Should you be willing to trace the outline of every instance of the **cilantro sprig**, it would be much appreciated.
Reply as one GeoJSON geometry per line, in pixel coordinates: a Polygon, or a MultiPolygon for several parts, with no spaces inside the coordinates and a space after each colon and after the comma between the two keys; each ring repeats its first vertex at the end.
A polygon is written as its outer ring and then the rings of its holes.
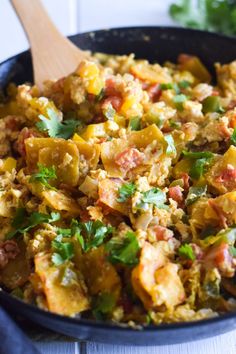
{"type": "Polygon", "coordinates": [[[38,172],[32,175],[30,179],[30,182],[39,182],[47,188],[55,190],[55,189],[57,189],[50,185],[49,181],[57,179],[56,171],[55,166],[49,167],[47,167],[41,164],[38,164],[38,172]]]}
{"type": "Polygon", "coordinates": [[[207,186],[205,185],[203,186],[191,186],[189,189],[189,191],[185,201],[186,206],[188,206],[192,204],[196,201],[201,197],[206,195],[207,191],[207,186]]]}
{"type": "Polygon", "coordinates": [[[187,244],[184,244],[180,246],[178,250],[179,255],[183,258],[189,259],[191,260],[195,260],[196,258],[196,256],[191,245],[187,244]]]}
{"type": "Polygon", "coordinates": [[[136,187],[135,183],[131,182],[130,183],[126,183],[119,187],[118,191],[119,197],[118,196],[117,201],[122,203],[124,202],[132,196],[135,192],[137,188],[136,187]]]}
{"type": "Polygon", "coordinates": [[[141,207],[143,203],[153,204],[154,205],[158,208],[162,209],[166,209],[168,208],[166,204],[165,206],[166,199],[167,201],[166,194],[161,189],[157,188],[153,188],[145,192],[142,192],[141,203],[141,207]]]}
{"type": "Polygon", "coordinates": [[[105,248],[108,253],[108,259],[110,262],[115,264],[118,263],[124,264],[129,266],[133,266],[137,264],[139,260],[138,259],[138,254],[140,249],[138,241],[136,236],[134,232],[128,231],[123,239],[113,237],[106,245],[105,248]]]}
{"type": "Polygon", "coordinates": [[[64,123],[60,122],[59,118],[57,114],[54,110],[50,109],[47,109],[47,112],[48,118],[43,115],[39,115],[39,117],[40,121],[36,123],[36,126],[40,131],[47,132],[50,137],[69,139],[75,133],[76,129],[81,123],[80,121],[71,119],[63,122],[64,123]]]}
{"type": "Polygon", "coordinates": [[[13,230],[7,233],[6,237],[7,239],[11,239],[17,235],[18,234],[23,234],[27,232],[31,229],[43,223],[52,223],[58,221],[60,218],[60,214],[57,212],[51,212],[51,214],[45,214],[37,212],[34,212],[28,216],[25,208],[18,208],[16,211],[15,217],[13,219],[11,225],[13,229],[13,230]]]}
{"type": "Polygon", "coordinates": [[[62,242],[55,240],[53,240],[52,243],[53,250],[55,251],[52,256],[52,260],[53,264],[57,265],[61,265],[62,264],[66,261],[71,259],[74,255],[74,247],[72,243],[70,242],[62,242]]]}
{"type": "Polygon", "coordinates": [[[113,232],[113,228],[110,226],[104,225],[101,221],[97,220],[95,221],[90,221],[83,223],[75,221],[72,227],[73,228],[73,232],[80,244],[84,252],[88,252],[88,251],[101,245],[104,241],[107,236],[113,232]]]}
{"type": "Polygon", "coordinates": [[[195,1],[189,0],[179,0],[178,2],[171,5],[169,9],[169,12],[172,18],[177,22],[183,25],[191,28],[195,28],[204,30],[220,32],[227,34],[236,34],[236,5],[235,1],[229,0],[198,0],[195,7],[195,1]]]}

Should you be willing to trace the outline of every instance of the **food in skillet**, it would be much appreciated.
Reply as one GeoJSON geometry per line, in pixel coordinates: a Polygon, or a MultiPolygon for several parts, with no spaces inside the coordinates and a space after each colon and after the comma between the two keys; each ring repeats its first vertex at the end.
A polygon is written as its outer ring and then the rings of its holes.
{"type": "Polygon", "coordinates": [[[83,61],[74,74],[57,81],[46,81],[43,92],[28,84],[19,86],[9,85],[7,97],[0,107],[0,158],[0,281],[3,288],[27,302],[61,315],[110,320],[120,323],[139,324],[186,321],[207,318],[236,309],[236,284],[235,279],[236,247],[236,62],[226,65],[216,64],[217,86],[212,85],[210,74],[197,57],[180,55],[177,64],[167,63],[163,66],[149,63],[145,60],[135,60],[133,56],[110,56],[96,53],[91,61],[83,61]]]}

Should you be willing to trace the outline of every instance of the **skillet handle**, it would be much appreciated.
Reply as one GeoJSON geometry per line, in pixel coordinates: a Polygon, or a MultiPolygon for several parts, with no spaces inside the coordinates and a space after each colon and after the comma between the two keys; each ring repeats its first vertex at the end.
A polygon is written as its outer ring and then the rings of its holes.
{"type": "Polygon", "coordinates": [[[33,344],[30,340],[12,320],[0,306],[0,354],[40,354],[33,344]]]}

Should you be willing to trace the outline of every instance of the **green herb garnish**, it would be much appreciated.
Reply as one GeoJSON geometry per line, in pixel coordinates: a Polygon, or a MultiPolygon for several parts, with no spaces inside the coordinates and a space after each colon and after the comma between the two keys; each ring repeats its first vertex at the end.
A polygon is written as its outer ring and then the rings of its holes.
{"type": "Polygon", "coordinates": [[[229,250],[230,254],[234,257],[236,257],[236,247],[232,246],[229,246],[229,250]]]}
{"type": "Polygon", "coordinates": [[[39,182],[47,188],[55,190],[55,189],[57,189],[50,185],[49,181],[57,179],[56,170],[54,166],[50,167],[47,167],[41,164],[36,165],[38,166],[39,171],[31,176],[30,181],[31,182],[39,182]]]}
{"type": "Polygon", "coordinates": [[[192,204],[196,201],[201,197],[206,195],[207,190],[207,186],[206,185],[204,186],[193,186],[189,188],[189,191],[185,201],[186,206],[188,206],[192,204]]]}
{"type": "Polygon", "coordinates": [[[137,264],[138,262],[138,253],[140,249],[137,238],[134,232],[128,231],[123,239],[117,238],[113,238],[107,243],[105,248],[108,253],[108,260],[112,263],[121,263],[129,266],[133,266],[137,264]]]}
{"type": "Polygon", "coordinates": [[[166,195],[161,189],[157,188],[154,188],[142,193],[142,197],[141,199],[142,203],[146,203],[155,205],[158,208],[162,209],[166,209],[168,207],[164,204],[166,201],[166,195]]]}
{"type": "Polygon", "coordinates": [[[181,257],[186,258],[191,260],[195,260],[196,258],[196,257],[192,248],[191,245],[188,244],[184,244],[179,247],[178,252],[181,257]]]}
{"type": "Polygon", "coordinates": [[[107,236],[113,232],[113,228],[110,226],[104,225],[101,221],[97,220],[98,221],[90,221],[83,223],[74,221],[74,225],[72,226],[73,230],[73,234],[75,235],[81,246],[84,251],[84,252],[88,252],[90,250],[94,248],[96,248],[102,244],[107,236]]]}
{"type": "Polygon", "coordinates": [[[119,197],[117,199],[118,202],[124,202],[128,199],[134,194],[136,190],[136,186],[135,183],[131,182],[130,183],[126,183],[119,187],[118,191],[119,197]]]}
{"type": "Polygon", "coordinates": [[[183,103],[187,100],[187,96],[183,94],[179,94],[173,97],[173,101],[175,104],[176,109],[180,111],[184,110],[183,109],[183,103]]]}
{"type": "Polygon", "coordinates": [[[134,117],[130,119],[129,124],[130,129],[134,131],[137,131],[141,129],[141,118],[139,117],[134,117]]]}
{"type": "Polygon", "coordinates": [[[52,246],[55,251],[52,256],[52,261],[55,265],[59,265],[72,258],[73,258],[74,254],[74,247],[72,243],[70,242],[61,242],[54,240],[52,242],[52,246]]]}
{"type": "Polygon", "coordinates": [[[18,208],[17,210],[14,218],[11,225],[14,229],[15,230],[10,231],[6,236],[7,239],[10,239],[14,237],[17,233],[23,234],[33,228],[43,223],[50,223],[58,221],[60,218],[60,214],[56,212],[51,212],[51,214],[45,214],[37,212],[33,212],[30,216],[27,216],[26,210],[23,208],[18,208]]]}
{"type": "Polygon", "coordinates": [[[175,143],[173,138],[171,134],[168,134],[164,136],[164,138],[167,143],[166,154],[169,155],[174,156],[172,157],[176,156],[176,152],[175,143]]]}
{"type": "Polygon", "coordinates": [[[74,132],[75,133],[76,129],[81,123],[80,121],[71,119],[63,122],[64,123],[60,122],[59,118],[57,114],[54,110],[50,109],[47,109],[47,112],[48,118],[43,115],[39,115],[40,122],[37,122],[36,125],[39,130],[47,132],[50,137],[68,139],[73,136],[74,132]]]}
{"type": "Polygon", "coordinates": [[[236,34],[236,5],[235,1],[231,0],[198,0],[197,2],[189,0],[179,0],[176,4],[172,4],[169,9],[169,13],[174,20],[183,25],[188,27],[193,28],[211,31],[221,32],[229,35],[236,34]]]}

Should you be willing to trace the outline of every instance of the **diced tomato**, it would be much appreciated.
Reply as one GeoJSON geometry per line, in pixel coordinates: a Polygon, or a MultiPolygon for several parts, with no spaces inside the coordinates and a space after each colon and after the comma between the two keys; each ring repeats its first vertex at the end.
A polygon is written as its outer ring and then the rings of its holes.
{"type": "Polygon", "coordinates": [[[156,239],[157,241],[164,240],[166,241],[173,237],[173,232],[165,227],[159,226],[161,225],[154,225],[156,226],[152,227],[152,232],[153,230],[156,236],[156,239]]]}
{"type": "Polygon", "coordinates": [[[190,178],[188,174],[187,173],[183,173],[182,176],[182,177],[184,184],[184,189],[186,192],[189,188],[189,180],[190,178]]]}
{"type": "Polygon", "coordinates": [[[106,80],[105,85],[105,92],[106,96],[115,96],[120,93],[118,92],[116,87],[116,83],[113,78],[110,78],[106,80]]]}
{"type": "MultiPolygon", "coordinates": [[[[236,113],[231,116],[233,117],[230,117],[230,120],[229,125],[231,128],[235,128],[236,126],[236,113]]],[[[230,105],[229,104],[228,109],[232,109],[236,107],[236,101],[232,101],[230,105]]]]}
{"type": "Polygon", "coordinates": [[[135,148],[128,148],[116,155],[115,159],[115,163],[121,167],[123,168],[121,169],[127,170],[127,171],[136,167],[142,163],[143,159],[143,155],[140,151],[135,148]]]}
{"type": "Polygon", "coordinates": [[[211,95],[212,96],[219,96],[219,91],[218,90],[214,90],[213,88],[211,95]]]}
{"type": "Polygon", "coordinates": [[[20,122],[19,117],[15,116],[8,116],[4,119],[5,123],[5,128],[8,129],[12,131],[16,131],[20,129],[20,125],[22,125],[21,120],[20,122]]]}
{"type": "Polygon", "coordinates": [[[37,133],[33,130],[29,128],[25,127],[26,128],[23,128],[19,134],[18,138],[15,145],[16,150],[20,153],[20,155],[24,157],[26,153],[25,148],[25,140],[31,137],[33,137],[37,136],[37,133]]]}
{"type": "Polygon", "coordinates": [[[169,188],[169,198],[170,198],[174,200],[179,204],[181,204],[183,201],[183,194],[180,186],[174,186],[169,188]]]}
{"type": "Polygon", "coordinates": [[[232,264],[233,259],[229,252],[229,245],[226,243],[221,243],[221,244],[210,247],[210,248],[206,253],[204,257],[204,260],[207,267],[217,267],[223,276],[231,276],[234,274],[233,263],[232,264]]]}
{"type": "Polygon", "coordinates": [[[227,166],[216,179],[217,182],[221,183],[225,186],[229,188],[233,188],[236,184],[236,170],[232,165],[228,164],[227,166]]]}
{"type": "Polygon", "coordinates": [[[120,108],[122,104],[123,99],[121,99],[123,98],[117,95],[115,97],[114,95],[112,96],[105,98],[102,104],[102,108],[104,108],[104,109],[110,104],[111,104],[113,108],[117,111],[119,111],[120,108]]]}
{"type": "Polygon", "coordinates": [[[150,86],[147,90],[147,92],[150,98],[153,102],[157,102],[161,95],[162,91],[159,84],[154,84],[150,86]]]}

